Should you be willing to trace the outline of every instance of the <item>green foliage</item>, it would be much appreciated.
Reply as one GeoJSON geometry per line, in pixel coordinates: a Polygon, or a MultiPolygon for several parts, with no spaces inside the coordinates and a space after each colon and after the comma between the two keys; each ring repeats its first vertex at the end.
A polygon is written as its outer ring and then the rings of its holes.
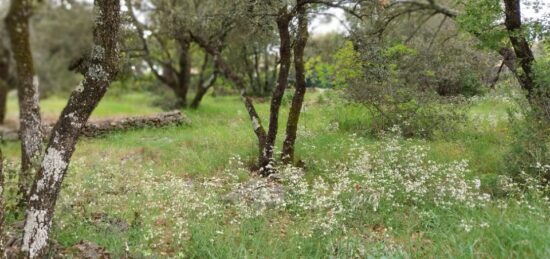
{"type": "Polygon", "coordinates": [[[501,47],[503,41],[507,35],[506,31],[499,29],[498,23],[499,24],[503,16],[503,8],[500,0],[466,0],[464,4],[464,11],[459,16],[457,20],[459,27],[464,31],[476,35],[479,40],[482,47],[497,50],[501,47]]]}
{"type": "Polygon", "coordinates": [[[336,69],[335,82],[341,88],[345,86],[348,83],[346,82],[358,80],[362,77],[362,69],[361,64],[358,53],[354,49],[353,43],[351,41],[347,41],[342,48],[338,50],[334,56],[336,69]]]}
{"type": "Polygon", "coordinates": [[[336,78],[334,78],[336,67],[335,65],[321,61],[320,55],[315,57],[311,58],[307,61],[305,65],[306,71],[306,79],[308,87],[327,88],[332,88],[336,86],[335,84],[336,78]]]}
{"type": "Polygon", "coordinates": [[[550,89],[550,74],[547,72],[550,71],[550,56],[546,56],[540,57],[534,64],[534,77],[536,85],[544,89],[550,89]]]}
{"type": "MultiPolygon", "coordinates": [[[[353,102],[361,103],[369,108],[371,117],[369,123],[370,133],[375,135],[388,130],[394,126],[399,126],[405,136],[410,137],[432,138],[436,133],[448,134],[454,131],[465,119],[464,111],[449,101],[438,98],[433,91],[426,91],[424,86],[418,79],[418,72],[424,68],[416,64],[420,60],[418,51],[400,43],[387,46],[375,43],[366,43],[358,41],[359,51],[349,42],[335,55],[338,68],[336,78],[342,80],[343,90],[346,97],[353,102]]],[[[473,88],[478,86],[475,82],[462,81],[463,85],[473,88]]],[[[433,71],[424,71],[426,75],[433,71]]]]}
{"type": "Polygon", "coordinates": [[[361,70],[362,70],[358,54],[354,49],[352,41],[346,41],[331,58],[331,62],[325,62],[320,55],[310,58],[306,63],[306,75],[311,85],[316,87],[325,88],[334,88],[343,89],[348,83],[348,81],[358,80],[362,75],[361,70]]]}
{"type": "Polygon", "coordinates": [[[475,74],[471,72],[462,72],[464,73],[459,76],[459,89],[457,92],[465,97],[481,96],[485,94],[487,88],[481,81],[478,75],[475,74]]]}

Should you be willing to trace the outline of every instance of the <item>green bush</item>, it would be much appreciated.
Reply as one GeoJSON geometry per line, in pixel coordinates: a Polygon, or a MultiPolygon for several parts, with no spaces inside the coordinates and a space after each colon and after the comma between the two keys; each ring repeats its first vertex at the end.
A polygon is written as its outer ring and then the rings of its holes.
{"type": "Polygon", "coordinates": [[[436,101],[429,101],[419,102],[414,100],[404,103],[398,103],[384,112],[375,109],[371,126],[371,133],[378,135],[379,134],[390,129],[395,126],[400,127],[404,137],[410,138],[414,137],[431,139],[437,134],[446,135],[456,131],[466,120],[466,113],[464,108],[460,104],[444,103],[436,101]]]}
{"type": "Polygon", "coordinates": [[[514,180],[521,183],[525,180],[524,174],[533,177],[546,184],[550,179],[550,150],[548,145],[550,125],[546,122],[541,120],[532,112],[525,112],[524,119],[517,116],[510,115],[512,128],[511,135],[513,141],[508,152],[505,157],[502,170],[514,180]]]}
{"type": "Polygon", "coordinates": [[[485,94],[486,92],[485,88],[479,76],[474,73],[470,71],[464,71],[456,76],[452,76],[448,77],[443,76],[435,79],[437,86],[436,90],[440,95],[445,96],[454,96],[461,95],[465,97],[481,96],[485,94]]]}

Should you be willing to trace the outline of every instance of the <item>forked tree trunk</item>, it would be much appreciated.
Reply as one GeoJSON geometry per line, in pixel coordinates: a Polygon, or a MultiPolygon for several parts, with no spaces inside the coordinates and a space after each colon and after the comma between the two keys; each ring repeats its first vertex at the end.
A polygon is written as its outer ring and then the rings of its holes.
{"type": "Polygon", "coordinates": [[[117,44],[120,21],[120,5],[119,0],[95,0],[94,5],[97,10],[94,31],[94,43],[91,54],[90,66],[82,83],[83,87],[73,91],[66,106],[62,112],[59,119],[54,128],[43,159],[31,189],[23,236],[22,255],[29,258],[41,258],[46,256],[53,215],[58,195],[81,130],[86,123],[90,115],[104,95],[108,87],[117,74],[118,58],[117,44]]]}
{"type": "Polygon", "coordinates": [[[308,38],[308,19],[306,11],[306,5],[300,4],[300,0],[298,3],[298,27],[296,39],[294,46],[294,62],[296,77],[296,82],[295,91],[289,113],[286,131],[286,137],[283,143],[282,158],[283,163],[288,164],[294,162],[295,145],[297,134],[299,120],[301,112],[306,91],[306,81],[305,74],[304,53],[308,38]]]}
{"type": "Polygon", "coordinates": [[[288,84],[288,78],[291,60],[291,41],[289,27],[292,16],[288,12],[285,6],[280,12],[277,19],[277,24],[280,40],[280,69],[277,84],[272,93],[270,111],[269,129],[267,135],[264,147],[259,156],[259,161],[260,173],[265,176],[272,174],[274,171],[274,163],[273,159],[274,147],[278,131],[278,123],[280,108],[283,96],[288,84]]]}
{"type": "Polygon", "coordinates": [[[16,65],[20,114],[21,146],[21,172],[19,178],[19,188],[24,200],[27,195],[29,186],[32,179],[33,165],[39,161],[41,154],[41,143],[42,135],[40,130],[41,118],[39,104],[38,78],[35,72],[29,38],[29,19],[32,12],[32,0],[12,0],[9,12],[6,18],[6,23],[10,39],[13,55],[16,65]]]}

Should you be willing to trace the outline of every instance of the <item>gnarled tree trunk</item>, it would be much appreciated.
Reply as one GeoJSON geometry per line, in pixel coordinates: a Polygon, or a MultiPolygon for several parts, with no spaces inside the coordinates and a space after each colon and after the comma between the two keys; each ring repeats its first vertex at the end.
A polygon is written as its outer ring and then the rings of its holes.
{"type": "Polygon", "coordinates": [[[20,114],[21,146],[21,172],[19,178],[19,183],[20,191],[24,198],[27,196],[28,188],[32,179],[32,173],[33,165],[40,160],[41,152],[41,144],[42,134],[40,130],[41,118],[39,104],[39,81],[34,69],[33,59],[29,39],[29,21],[32,11],[32,0],[12,0],[8,15],[6,18],[6,23],[10,39],[13,55],[16,65],[20,114]]]}
{"type": "Polygon", "coordinates": [[[118,64],[118,55],[117,44],[120,21],[120,5],[119,0],[95,0],[94,3],[97,13],[94,30],[94,44],[92,49],[90,66],[82,83],[83,87],[73,91],[66,106],[54,128],[43,159],[31,189],[28,207],[26,213],[26,217],[23,238],[22,253],[24,257],[33,258],[41,258],[46,255],[53,216],[58,195],[81,130],[86,123],[90,115],[104,95],[108,87],[117,74],[118,64]]]}
{"type": "Polygon", "coordinates": [[[274,169],[273,160],[274,147],[278,130],[278,121],[280,108],[283,96],[288,84],[288,77],[290,69],[291,59],[291,41],[289,27],[292,16],[288,12],[285,6],[280,12],[277,19],[277,24],[280,40],[280,67],[277,84],[272,93],[270,111],[269,129],[266,138],[265,144],[259,158],[260,173],[265,176],[272,174],[274,169]]]}
{"type": "Polygon", "coordinates": [[[306,91],[306,81],[305,74],[304,53],[309,36],[308,31],[308,20],[305,5],[301,4],[299,0],[298,5],[298,27],[296,39],[294,46],[294,62],[296,77],[295,93],[293,97],[291,108],[290,108],[286,131],[286,137],[283,143],[282,158],[283,163],[288,164],[294,162],[294,154],[299,120],[301,112],[306,91]]]}

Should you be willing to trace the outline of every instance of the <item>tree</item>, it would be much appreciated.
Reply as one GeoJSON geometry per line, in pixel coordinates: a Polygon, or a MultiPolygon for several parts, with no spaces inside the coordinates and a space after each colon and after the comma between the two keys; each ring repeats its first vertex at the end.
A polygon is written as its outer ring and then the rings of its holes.
{"type": "Polygon", "coordinates": [[[82,83],[72,93],[53,130],[43,158],[30,192],[23,236],[22,252],[25,257],[32,258],[40,258],[46,255],[49,236],[52,225],[52,220],[57,199],[81,130],[88,120],[90,115],[106,92],[109,85],[116,77],[118,72],[119,52],[117,45],[120,21],[120,2],[116,0],[94,0],[97,15],[93,32],[93,45],[91,49],[89,67],[82,83]]]}
{"type": "Polygon", "coordinates": [[[389,6],[395,14],[390,15],[390,21],[399,16],[419,12],[425,12],[442,15],[458,22],[463,29],[476,37],[485,45],[493,49],[502,56],[503,62],[512,72],[522,87],[527,93],[527,98],[533,107],[539,111],[543,117],[550,120],[550,97],[541,86],[537,85],[533,72],[533,67],[535,59],[528,40],[528,30],[522,20],[520,0],[487,0],[477,1],[469,0],[459,1],[464,7],[462,12],[441,4],[435,0],[398,0],[392,2],[389,6]],[[503,18],[503,25],[498,21],[503,18]],[[508,42],[512,47],[508,45],[502,42],[508,42]]]}
{"type": "Polygon", "coordinates": [[[277,84],[274,88],[271,99],[269,122],[268,130],[265,143],[259,159],[260,173],[263,175],[271,175],[274,171],[274,162],[273,157],[278,128],[280,107],[284,93],[288,85],[288,77],[290,70],[292,54],[291,49],[290,23],[295,14],[288,11],[289,7],[285,5],[278,10],[276,21],[280,40],[279,50],[280,62],[280,67],[278,75],[277,84]]]}
{"type": "Polygon", "coordinates": [[[297,9],[298,17],[298,24],[296,38],[294,45],[294,63],[296,80],[295,91],[289,113],[286,131],[286,137],[283,143],[282,160],[286,164],[294,162],[294,153],[299,119],[306,91],[306,85],[304,55],[305,50],[308,40],[309,35],[308,30],[308,17],[307,10],[305,5],[300,5],[301,0],[299,0],[297,9]]]}
{"type": "MultiPolygon", "coordinates": [[[[147,23],[141,23],[136,15],[135,6],[131,0],[126,0],[126,4],[131,22],[134,27],[144,53],[141,57],[148,66],[155,77],[162,83],[170,88],[174,93],[177,98],[176,106],[180,108],[187,107],[188,103],[187,97],[191,87],[191,83],[193,63],[191,40],[186,33],[189,27],[195,26],[192,20],[185,10],[194,9],[196,13],[200,12],[201,8],[210,8],[214,6],[212,3],[189,1],[168,1],[162,0],[150,1],[154,8],[149,12],[140,12],[147,15],[147,23]],[[177,48],[177,54],[173,56],[173,45],[177,48]]],[[[203,96],[215,82],[215,80],[205,80],[205,74],[209,60],[205,59],[197,82],[196,95],[191,106],[193,108],[198,108],[203,96]]],[[[217,75],[213,71],[209,79],[216,79],[217,75]]]]}
{"type": "MultiPolygon", "coordinates": [[[[215,42],[210,41],[195,32],[190,32],[191,36],[195,42],[213,56],[218,69],[240,89],[241,95],[251,119],[254,131],[258,139],[260,152],[258,159],[259,170],[262,175],[267,176],[275,172],[274,148],[278,131],[279,115],[283,96],[288,84],[288,80],[292,58],[292,39],[290,31],[293,19],[299,14],[299,33],[295,48],[299,53],[295,60],[298,65],[297,73],[300,78],[304,76],[303,54],[307,38],[307,5],[316,4],[326,6],[343,8],[353,13],[345,7],[346,1],[325,1],[301,0],[293,4],[279,2],[275,3],[267,2],[263,5],[259,4],[253,4],[245,8],[247,16],[274,17],[279,39],[279,67],[277,77],[277,83],[273,90],[271,97],[268,130],[266,131],[252,101],[246,93],[246,82],[225,60],[219,48],[215,47],[215,42]]],[[[284,152],[285,162],[290,162],[289,157],[292,157],[296,136],[296,132],[305,90],[305,79],[299,79],[303,82],[297,87],[297,94],[293,102],[291,120],[287,132],[286,151],[284,152]]]]}
{"type": "Polygon", "coordinates": [[[5,20],[6,26],[8,30],[14,60],[16,64],[16,68],[20,114],[21,148],[21,172],[19,178],[19,182],[20,192],[23,197],[22,200],[26,200],[29,185],[32,179],[32,171],[34,164],[39,161],[41,154],[41,143],[42,139],[41,126],[41,118],[39,104],[39,79],[35,72],[33,58],[30,44],[29,25],[29,21],[33,8],[33,0],[12,0],[8,14],[5,20]]]}

